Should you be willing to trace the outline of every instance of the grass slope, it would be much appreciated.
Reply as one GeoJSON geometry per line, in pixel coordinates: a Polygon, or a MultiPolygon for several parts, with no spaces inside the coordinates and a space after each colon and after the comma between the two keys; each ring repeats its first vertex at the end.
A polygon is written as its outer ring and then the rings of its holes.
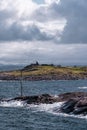
{"type": "MultiPolygon", "coordinates": [[[[65,67],[50,65],[40,65],[32,64],[28,66],[27,65],[24,69],[23,67],[22,74],[22,76],[26,77],[27,76],[43,76],[45,75],[52,76],[56,75],[54,76],[59,76],[61,77],[65,75],[76,77],[76,76],[81,77],[87,77],[87,67],[65,67]]],[[[0,75],[4,74],[3,75],[11,76],[20,77],[21,73],[20,74],[20,70],[15,70],[11,71],[8,71],[0,72],[0,75]]]]}

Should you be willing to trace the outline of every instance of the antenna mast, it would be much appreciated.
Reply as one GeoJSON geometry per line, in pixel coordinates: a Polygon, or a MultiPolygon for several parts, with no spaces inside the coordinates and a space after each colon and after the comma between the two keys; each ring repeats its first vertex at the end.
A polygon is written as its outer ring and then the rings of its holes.
{"type": "Polygon", "coordinates": [[[21,73],[20,77],[20,81],[21,89],[21,93],[20,93],[22,98],[23,94],[23,89],[22,78],[22,70],[20,70],[20,75],[21,73]]]}

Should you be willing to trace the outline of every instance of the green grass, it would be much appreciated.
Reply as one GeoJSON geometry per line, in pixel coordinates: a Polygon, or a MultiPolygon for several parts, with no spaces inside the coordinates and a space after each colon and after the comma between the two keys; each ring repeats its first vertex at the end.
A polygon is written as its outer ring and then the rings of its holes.
{"type": "MultiPolygon", "coordinates": [[[[87,73],[87,67],[58,67],[49,65],[45,66],[37,65],[39,66],[33,66],[32,69],[27,69],[22,72],[23,76],[28,76],[33,75],[37,76],[35,75],[43,75],[58,74],[65,74],[72,73],[74,75],[83,73],[87,73]]],[[[15,71],[0,72],[2,75],[2,73],[5,74],[17,76],[20,76],[21,74],[19,70],[13,70],[15,71]]]]}

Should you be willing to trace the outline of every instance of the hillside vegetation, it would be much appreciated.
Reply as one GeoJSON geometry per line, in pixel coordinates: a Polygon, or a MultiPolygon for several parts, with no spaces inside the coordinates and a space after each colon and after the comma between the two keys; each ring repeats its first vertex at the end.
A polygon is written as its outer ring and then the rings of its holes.
{"type": "Polygon", "coordinates": [[[36,63],[37,64],[32,64],[25,67],[21,70],[17,70],[9,71],[0,72],[0,79],[4,79],[8,80],[9,78],[9,80],[13,79],[17,80],[21,78],[21,74],[22,76],[22,78],[26,80],[65,80],[70,79],[68,80],[73,79],[71,80],[78,79],[87,79],[87,69],[86,65],[85,67],[76,67],[78,66],[70,67],[71,66],[67,67],[63,67],[59,65],[58,66],[52,65],[48,65],[44,64],[40,65],[36,63]]]}

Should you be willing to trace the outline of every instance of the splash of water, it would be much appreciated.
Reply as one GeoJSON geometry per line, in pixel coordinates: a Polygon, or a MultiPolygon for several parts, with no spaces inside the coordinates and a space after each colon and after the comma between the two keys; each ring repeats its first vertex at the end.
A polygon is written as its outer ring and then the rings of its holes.
{"type": "Polygon", "coordinates": [[[77,115],[69,114],[62,113],[58,111],[63,103],[63,102],[56,103],[50,104],[41,104],[37,105],[33,104],[26,104],[25,102],[21,101],[17,101],[11,100],[13,101],[4,101],[0,102],[0,107],[16,107],[16,108],[20,107],[24,107],[28,109],[30,109],[35,112],[39,112],[44,111],[48,113],[54,114],[56,116],[71,117],[78,118],[87,119],[87,115],[85,116],[81,115],[77,115]]]}
{"type": "Polygon", "coordinates": [[[16,101],[12,100],[14,101],[1,101],[0,103],[0,107],[23,107],[24,106],[24,102],[20,101],[16,101]]]}
{"type": "Polygon", "coordinates": [[[87,89],[87,86],[82,86],[84,87],[77,87],[80,89],[87,89]]]}

